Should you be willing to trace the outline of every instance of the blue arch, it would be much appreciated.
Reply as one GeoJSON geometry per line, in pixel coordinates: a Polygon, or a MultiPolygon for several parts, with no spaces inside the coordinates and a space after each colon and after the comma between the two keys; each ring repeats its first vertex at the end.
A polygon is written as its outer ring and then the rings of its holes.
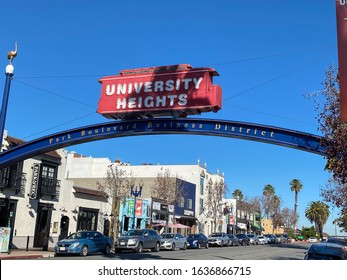
{"type": "Polygon", "coordinates": [[[163,118],[156,119],[117,121],[92,125],[73,129],[53,134],[27,142],[11,149],[0,154],[0,169],[19,161],[27,159],[50,151],[69,146],[94,141],[111,138],[145,135],[166,134],[182,134],[207,135],[242,139],[268,143],[301,150],[312,153],[314,153],[324,156],[326,151],[322,145],[323,138],[318,136],[302,132],[258,124],[234,121],[190,118],[181,119],[163,118]]]}

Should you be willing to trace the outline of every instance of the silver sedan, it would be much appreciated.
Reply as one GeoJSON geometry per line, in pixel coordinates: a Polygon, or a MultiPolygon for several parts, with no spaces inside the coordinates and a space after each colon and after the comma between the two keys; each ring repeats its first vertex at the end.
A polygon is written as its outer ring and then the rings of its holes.
{"type": "Polygon", "coordinates": [[[161,245],[160,249],[174,250],[178,249],[182,249],[186,250],[187,248],[187,242],[186,238],[182,235],[178,233],[164,233],[162,234],[161,235],[161,245]]]}

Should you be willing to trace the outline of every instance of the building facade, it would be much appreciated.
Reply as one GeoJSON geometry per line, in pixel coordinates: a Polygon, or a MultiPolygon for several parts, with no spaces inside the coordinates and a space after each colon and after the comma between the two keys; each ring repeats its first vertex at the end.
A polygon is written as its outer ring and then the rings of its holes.
{"type": "Polygon", "coordinates": [[[153,227],[158,221],[162,222],[168,220],[170,225],[171,222],[189,226],[190,232],[194,233],[201,232],[207,235],[213,232],[216,227],[218,231],[226,231],[226,227],[225,218],[222,214],[223,210],[221,201],[220,214],[217,221],[213,216],[207,206],[208,191],[216,182],[224,184],[224,175],[210,173],[206,168],[206,163],[203,167],[198,163],[194,165],[153,165],[148,163],[140,165],[131,165],[118,161],[112,162],[107,158],[99,158],[85,157],[71,151],[67,156],[67,161],[66,178],[73,181],[75,185],[96,186],[96,182],[105,179],[108,168],[115,167],[134,179],[135,182],[143,182],[141,198],[151,200],[150,207],[151,218],[150,223],[153,227]],[[170,205],[164,202],[160,202],[160,198],[153,198],[153,187],[158,176],[167,170],[169,170],[170,176],[181,180],[184,184],[186,189],[184,197],[179,198],[175,205],[172,205],[174,212],[167,213],[167,209],[170,205]]]}

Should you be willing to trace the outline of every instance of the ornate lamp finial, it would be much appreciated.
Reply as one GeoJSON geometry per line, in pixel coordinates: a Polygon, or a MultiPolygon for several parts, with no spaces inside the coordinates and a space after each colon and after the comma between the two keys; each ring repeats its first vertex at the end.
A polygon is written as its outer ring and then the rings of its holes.
{"type": "Polygon", "coordinates": [[[16,41],[15,46],[15,50],[9,51],[8,54],[8,59],[10,60],[10,64],[12,64],[12,62],[13,58],[17,56],[18,47],[18,43],[16,41]]]}

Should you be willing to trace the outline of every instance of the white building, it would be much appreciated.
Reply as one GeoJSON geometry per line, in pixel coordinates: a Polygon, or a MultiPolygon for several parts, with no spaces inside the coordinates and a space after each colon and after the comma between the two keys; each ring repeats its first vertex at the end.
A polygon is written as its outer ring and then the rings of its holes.
{"type": "MultiPolygon", "coordinates": [[[[212,186],[215,182],[224,183],[224,174],[214,174],[208,171],[205,163],[203,167],[199,163],[191,165],[156,165],[149,164],[137,165],[132,165],[119,162],[112,162],[107,158],[100,158],[84,157],[71,151],[67,156],[66,178],[73,181],[74,185],[78,185],[92,188],[96,186],[96,182],[105,178],[108,167],[113,165],[129,174],[138,181],[142,180],[144,182],[142,198],[151,198],[151,189],[153,182],[157,177],[159,173],[163,173],[165,170],[169,170],[171,176],[191,183],[195,185],[195,200],[194,217],[192,217],[195,221],[191,232],[201,232],[209,235],[215,229],[213,213],[206,207],[207,193],[208,188],[212,186]]],[[[222,215],[215,221],[217,222],[216,231],[226,231],[225,217],[222,215]]],[[[221,200],[220,207],[220,214],[223,210],[223,203],[221,200]]]]}

